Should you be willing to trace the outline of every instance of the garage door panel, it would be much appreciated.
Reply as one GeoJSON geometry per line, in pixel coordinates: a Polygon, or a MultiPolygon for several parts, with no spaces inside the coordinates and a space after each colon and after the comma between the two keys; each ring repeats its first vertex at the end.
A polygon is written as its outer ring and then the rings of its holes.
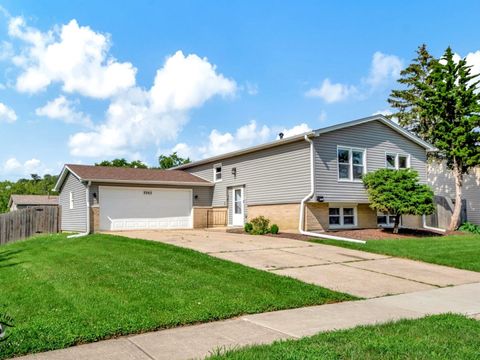
{"type": "Polygon", "coordinates": [[[192,193],[190,189],[165,189],[100,187],[100,225],[102,230],[120,230],[153,229],[192,228],[192,193]]]}

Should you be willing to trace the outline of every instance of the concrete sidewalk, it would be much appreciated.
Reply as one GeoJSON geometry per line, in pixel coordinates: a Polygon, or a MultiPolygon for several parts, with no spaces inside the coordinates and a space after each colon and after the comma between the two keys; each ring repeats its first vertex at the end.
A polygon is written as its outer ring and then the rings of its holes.
{"type": "Polygon", "coordinates": [[[239,318],[136,335],[27,356],[18,359],[27,360],[55,360],[64,359],[87,360],[146,360],[203,358],[217,349],[224,349],[256,344],[267,344],[280,339],[294,339],[326,331],[351,328],[356,326],[382,323],[394,320],[419,318],[431,314],[450,313],[458,313],[478,318],[480,313],[480,283],[469,284],[365,300],[309,307],[245,316],[239,318]]]}

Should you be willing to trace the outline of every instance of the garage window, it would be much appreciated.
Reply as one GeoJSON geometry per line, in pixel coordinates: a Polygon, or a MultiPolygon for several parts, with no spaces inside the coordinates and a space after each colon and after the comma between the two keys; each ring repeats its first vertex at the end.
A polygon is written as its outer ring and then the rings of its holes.
{"type": "Polygon", "coordinates": [[[214,165],[214,182],[217,182],[222,181],[222,164],[218,164],[214,165]]]}

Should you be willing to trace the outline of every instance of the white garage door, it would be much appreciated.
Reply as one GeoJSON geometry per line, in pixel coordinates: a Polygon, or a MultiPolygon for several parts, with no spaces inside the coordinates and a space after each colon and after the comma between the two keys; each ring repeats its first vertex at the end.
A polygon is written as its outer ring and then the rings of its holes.
{"type": "Polygon", "coordinates": [[[103,230],[124,230],[147,229],[158,229],[191,228],[193,223],[192,220],[192,189],[137,188],[115,187],[105,187],[101,186],[99,190],[100,204],[100,228],[103,230]]]}

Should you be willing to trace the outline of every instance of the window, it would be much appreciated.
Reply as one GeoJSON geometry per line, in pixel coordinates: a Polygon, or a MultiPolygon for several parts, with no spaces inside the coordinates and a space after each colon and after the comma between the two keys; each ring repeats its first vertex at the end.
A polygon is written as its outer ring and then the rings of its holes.
{"type": "Polygon", "coordinates": [[[222,180],[222,166],[221,164],[217,164],[215,165],[214,166],[214,182],[218,182],[222,180]]]}
{"type": "Polygon", "coordinates": [[[385,158],[386,169],[405,169],[410,167],[410,160],[409,155],[394,153],[386,153],[385,158]]]}
{"type": "Polygon", "coordinates": [[[70,209],[74,209],[74,199],[73,192],[70,192],[69,195],[69,207],[70,209]]]}
{"type": "Polygon", "coordinates": [[[396,216],[389,213],[380,212],[378,213],[377,214],[377,225],[380,227],[393,227],[395,223],[396,217],[396,216]]]}
{"type": "Polygon", "coordinates": [[[242,214],[242,190],[240,189],[235,189],[234,194],[234,213],[237,214],[242,214]]]}
{"type": "Polygon", "coordinates": [[[338,169],[338,179],[342,181],[361,181],[362,176],[366,172],[365,159],[365,149],[359,149],[343,147],[338,147],[337,151],[338,169]]]}
{"type": "Polygon", "coordinates": [[[352,227],[356,226],[357,222],[356,213],[356,207],[333,207],[329,209],[329,222],[330,228],[341,227],[352,227]]]}

